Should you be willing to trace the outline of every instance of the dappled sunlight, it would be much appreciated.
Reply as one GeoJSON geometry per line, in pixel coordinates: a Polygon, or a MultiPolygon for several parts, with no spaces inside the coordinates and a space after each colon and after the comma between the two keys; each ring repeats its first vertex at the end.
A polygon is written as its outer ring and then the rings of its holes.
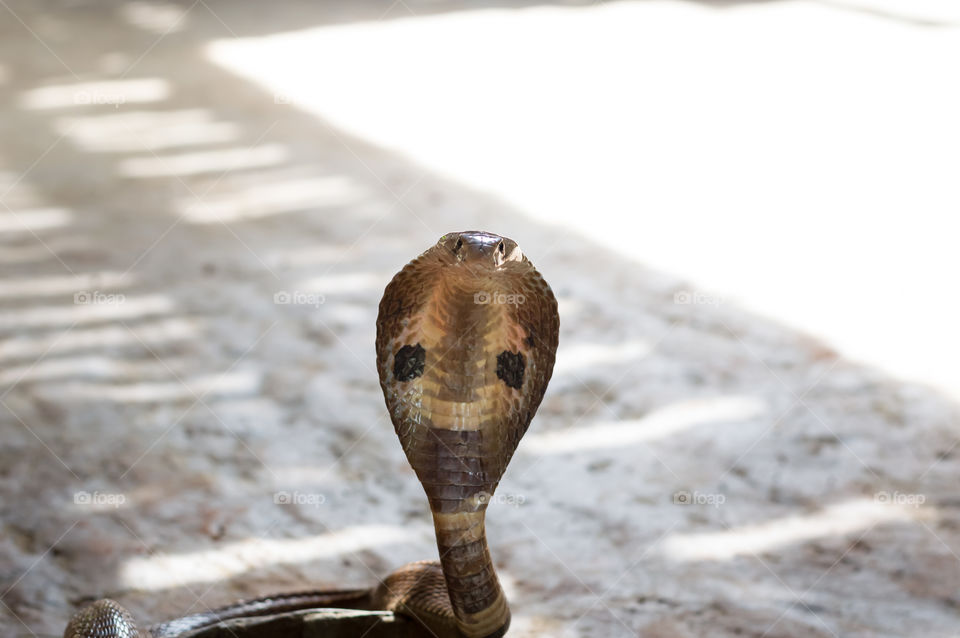
{"type": "Polygon", "coordinates": [[[233,142],[240,137],[239,127],[234,123],[215,120],[212,112],[207,109],[184,109],[168,111],[136,111],[124,110],[113,113],[84,116],[63,117],[55,121],[54,127],[57,132],[68,137],[83,150],[91,152],[142,152],[146,149],[157,150],[178,147],[233,142]]]}
{"type": "Polygon", "coordinates": [[[175,305],[171,298],[164,294],[128,295],[96,291],[91,291],[87,296],[76,300],[75,305],[43,306],[36,306],[0,312],[0,330],[21,330],[27,328],[45,328],[134,319],[151,315],[168,314],[174,311],[175,305]]]}
{"type": "MultiPolygon", "coordinates": [[[[278,436],[285,434],[285,412],[280,404],[271,397],[265,397],[262,383],[254,391],[238,393],[228,392],[219,393],[215,390],[202,399],[218,424],[242,440],[246,437],[253,437],[260,441],[267,439],[272,446],[278,436]]],[[[271,477],[276,481],[280,475],[272,466],[268,468],[271,477]]],[[[261,378],[270,373],[266,370],[262,370],[261,378]]],[[[258,456],[258,451],[250,451],[254,457],[258,456]]]]}
{"type": "Polygon", "coordinates": [[[67,226],[73,221],[73,213],[67,209],[59,208],[44,208],[42,209],[31,209],[15,211],[0,211],[0,233],[29,233],[67,226]]]}
{"type": "Polygon", "coordinates": [[[559,348],[554,369],[554,374],[560,376],[566,374],[573,373],[578,370],[603,367],[608,365],[625,363],[642,357],[650,352],[650,346],[648,342],[641,340],[633,340],[628,342],[618,343],[580,343],[559,348]]]}
{"type": "Polygon", "coordinates": [[[350,246],[344,245],[332,245],[320,243],[305,249],[273,250],[264,254],[264,260],[272,267],[309,268],[321,265],[329,266],[343,261],[349,252],[350,246]]]}
{"type": "MultiPolygon", "coordinates": [[[[198,583],[210,583],[224,580],[259,568],[283,564],[301,565],[316,560],[328,559],[364,550],[419,540],[427,530],[404,526],[373,525],[359,525],[326,534],[303,538],[280,539],[270,538],[253,538],[228,544],[214,549],[178,554],[161,554],[145,558],[134,558],[125,562],[120,571],[121,586],[145,590],[156,590],[198,583]]],[[[361,573],[357,578],[366,578],[369,574],[361,573]]]]}
{"type": "Polygon", "coordinates": [[[69,381],[44,384],[40,393],[45,396],[84,402],[148,403],[157,402],[192,400],[209,395],[226,396],[246,396],[254,394],[261,389],[261,373],[250,370],[225,372],[221,374],[191,375],[166,381],[144,381],[133,383],[96,383],[76,381],[69,381]]]}
{"type": "Polygon", "coordinates": [[[325,308],[325,314],[333,322],[338,322],[332,325],[338,326],[352,326],[363,325],[367,321],[367,325],[375,319],[376,313],[376,309],[371,309],[368,304],[340,302],[325,308]]]}
{"type": "Polygon", "coordinates": [[[129,273],[102,271],[101,272],[79,273],[72,276],[58,276],[36,277],[18,279],[14,278],[0,280],[0,299],[22,297],[35,297],[57,295],[65,295],[72,299],[77,291],[128,287],[135,281],[135,277],[129,273]]]}
{"type": "Polygon", "coordinates": [[[178,206],[184,217],[191,223],[206,223],[229,222],[246,219],[251,219],[305,210],[344,207],[356,203],[369,196],[364,188],[355,182],[343,176],[315,176],[297,179],[278,180],[243,186],[224,195],[208,196],[199,201],[195,198],[183,200],[178,206]]]}
{"type": "Polygon", "coordinates": [[[166,379],[171,376],[170,369],[176,370],[185,368],[184,362],[173,359],[167,359],[162,362],[152,359],[141,361],[131,361],[116,357],[108,357],[100,355],[50,358],[23,365],[8,365],[0,369],[0,385],[15,383],[67,378],[78,379],[90,378],[95,379],[109,379],[128,380],[132,378],[141,379],[160,376],[166,379]]]}
{"type": "Polygon", "coordinates": [[[70,330],[31,336],[18,334],[0,342],[0,361],[8,365],[10,361],[27,359],[31,360],[46,355],[57,356],[79,351],[133,346],[138,347],[148,346],[155,347],[199,339],[206,328],[206,322],[178,317],[169,317],[139,321],[128,326],[116,325],[88,328],[76,327],[70,330]]]}
{"type": "Polygon", "coordinates": [[[187,17],[188,9],[173,2],[132,0],[121,4],[120,9],[120,14],[130,25],[161,35],[178,32],[184,29],[188,22],[187,17]]]}
{"type": "Polygon", "coordinates": [[[57,236],[55,237],[45,237],[43,243],[37,242],[24,245],[4,245],[0,253],[0,263],[9,265],[16,264],[39,263],[49,261],[55,261],[59,253],[72,251],[79,252],[93,249],[95,245],[95,240],[87,237],[69,236],[57,236]]]}
{"type": "Polygon", "coordinates": [[[737,527],[721,532],[697,533],[689,534],[679,533],[668,536],[662,543],[662,553],[669,558],[682,561],[707,560],[727,560],[739,556],[752,556],[821,538],[834,537],[855,533],[864,533],[879,524],[914,521],[926,517],[926,511],[911,506],[883,502],[873,499],[860,499],[835,504],[806,515],[792,515],[762,523],[737,527]]]}
{"type": "Polygon", "coordinates": [[[306,464],[286,464],[273,470],[273,477],[277,484],[294,488],[302,486],[314,486],[321,483],[329,487],[349,487],[351,482],[344,480],[332,467],[306,464]]]}
{"type": "Polygon", "coordinates": [[[288,159],[288,152],[283,146],[275,144],[265,144],[255,147],[241,147],[167,155],[155,155],[125,159],[119,162],[118,171],[122,176],[134,178],[146,178],[197,175],[207,173],[219,173],[281,164],[288,159]]]}
{"type": "MultiPolygon", "coordinates": [[[[385,252],[395,250],[405,242],[402,236],[381,235],[374,244],[362,241],[357,241],[329,243],[325,238],[318,238],[306,248],[290,248],[282,250],[271,247],[262,254],[264,261],[272,267],[281,267],[285,269],[303,270],[308,273],[319,272],[327,272],[340,264],[359,257],[372,260],[385,252]]],[[[388,278],[391,273],[384,271],[383,275],[388,278]]],[[[388,282],[385,278],[384,285],[388,282]]],[[[356,215],[356,211],[351,212],[356,215]]]]}
{"type": "Polygon", "coordinates": [[[389,273],[364,272],[356,272],[333,275],[323,275],[301,281],[296,285],[297,289],[312,291],[322,294],[338,294],[356,292],[365,292],[374,290],[381,291],[389,280],[389,273]]]}
{"type": "MultiPolygon", "coordinates": [[[[562,320],[574,317],[582,316],[586,308],[586,304],[582,300],[561,294],[557,294],[558,312],[562,320]]],[[[557,357],[563,356],[559,350],[557,357]]]]}
{"type": "Polygon", "coordinates": [[[568,454],[591,450],[615,449],[624,446],[664,439],[703,425],[741,424],[767,414],[767,406],[760,398],[745,396],[733,396],[691,400],[674,403],[658,409],[640,419],[600,423],[563,430],[529,434],[525,437],[522,450],[527,453],[538,455],[568,454]]]}
{"type": "Polygon", "coordinates": [[[101,107],[105,105],[118,106],[122,104],[147,103],[157,102],[167,99],[171,92],[170,83],[164,78],[142,78],[138,79],[96,81],[47,86],[30,90],[20,96],[20,105],[26,109],[38,110],[89,107],[101,107]]]}

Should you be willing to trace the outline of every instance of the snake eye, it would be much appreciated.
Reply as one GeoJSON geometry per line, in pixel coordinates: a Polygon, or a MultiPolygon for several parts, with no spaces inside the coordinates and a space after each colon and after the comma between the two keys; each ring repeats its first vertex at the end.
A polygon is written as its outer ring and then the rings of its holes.
{"type": "Polygon", "coordinates": [[[454,248],[455,252],[459,251],[462,247],[463,243],[462,239],[457,238],[459,239],[458,240],[454,248]]]}
{"type": "Polygon", "coordinates": [[[395,354],[393,372],[396,379],[402,382],[409,381],[422,375],[424,370],[425,354],[424,348],[418,343],[413,346],[408,345],[404,346],[395,354]]]}
{"type": "Polygon", "coordinates": [[[497,355],[497,375],[507,386],[518,390],[522,387],[525,369],[525,361],[522,353],[513,353],[506,350],[497,355]]]}
{"type": "Polygon", "coordinates": [[[501,255],[504,255],[505,251],[505,247],[503,241],[501,241],[498,246],[498,249],[501,255]]]}

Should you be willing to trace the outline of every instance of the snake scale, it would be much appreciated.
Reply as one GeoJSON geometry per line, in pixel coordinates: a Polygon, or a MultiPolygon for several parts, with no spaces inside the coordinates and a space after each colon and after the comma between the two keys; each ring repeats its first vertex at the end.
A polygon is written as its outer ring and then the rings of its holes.
{"type": "Polygon", "coordinates": [[[262,616],[321,607],[384,610],[409,617],[438,638],[497,638],[507,633],[511,615],[490,556],[485,533],[485,516],[488,505],[511,458],[539,406],[553,370],[559,330],[557,302],[549,286],[512,239],[478,230],[447,234],[396,274],[387,286],[379,306],[376,342],[377,368],[388,411],[407,458],[426,492],[433,518],[440,560],[411,563],[396,570],[371,589],[303,592],[256,599],[154,625],[141,633],[130,613],[113,600],[101,599],[76,613],[65,630],[64,638],[171,638],[229,619],[262,616]]]}

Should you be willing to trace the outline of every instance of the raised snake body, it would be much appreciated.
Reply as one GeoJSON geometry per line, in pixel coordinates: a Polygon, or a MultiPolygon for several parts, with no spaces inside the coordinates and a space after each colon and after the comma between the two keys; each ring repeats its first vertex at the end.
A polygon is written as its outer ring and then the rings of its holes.
{"type": "Polygon", "coordinates": [[[401,270],[387,286],[378,310],[376,347],[378,372],[387,407],[406,456],[423,486],[432,512],[440,560],[413,563],[397,569],[369,590],[320,591],[278,595],[240,603],[155,625],[140,634],[130,613],[113,600],[101,599],[75,614],[64,633],[65,638],[169,638],[225,620],[321,607],[386,610],[411,617],[438,638],[490,638],[504,636],[510,624],[510,611],[495,572],[485,537],[485,510],[517,446],[537,410],[552,373],[559,332],[557,305],[553,292],[513,240],[486,232],[471,231],[448,234],[401,270]]]}

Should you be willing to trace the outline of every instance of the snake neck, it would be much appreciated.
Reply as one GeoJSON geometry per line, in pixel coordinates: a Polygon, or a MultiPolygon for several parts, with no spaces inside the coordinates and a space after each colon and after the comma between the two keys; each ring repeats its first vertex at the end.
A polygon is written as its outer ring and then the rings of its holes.
{"type": "Polygon", "coordinates": [[[448,513],[434,512],[433,517],[439,553],[451,605],[461,634],[466,638],[499,638],[505,634],[510,624],[510,613],[505,596],[495,572],[485,536],[485,506],[478,511],[448,513]]]}

